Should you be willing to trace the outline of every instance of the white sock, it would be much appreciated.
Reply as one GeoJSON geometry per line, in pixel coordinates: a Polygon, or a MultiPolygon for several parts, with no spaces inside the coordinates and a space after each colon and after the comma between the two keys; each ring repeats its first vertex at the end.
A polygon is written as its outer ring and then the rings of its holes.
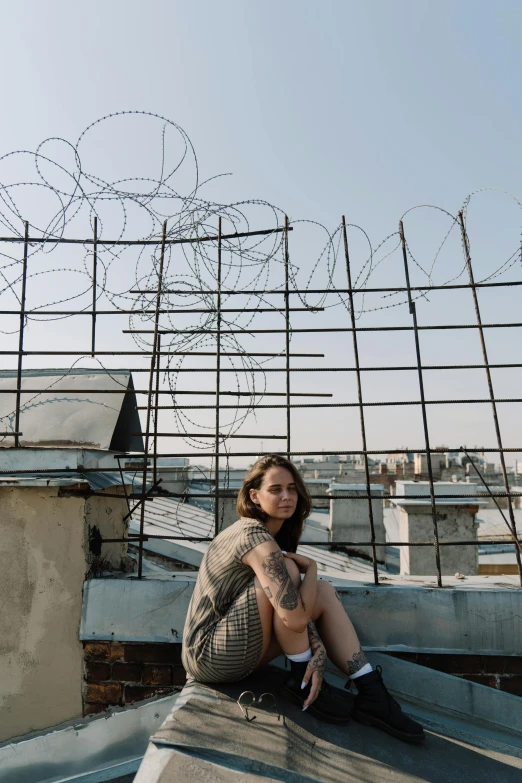
{"type": "Polygon", "coordinates": [[[285,655],[289,660],[295,662],[308,662],[312,657],[312,652],[310,647],[304,652],[299,654],[289,655],[285,655]]]}
{"type": "Polygon", "coordinates": [[[374,670],[373,669],[370,663],[366,663],[365,665],[354,674],[348,677],[351,681],[352,680],[369,673],[374,670]]]}

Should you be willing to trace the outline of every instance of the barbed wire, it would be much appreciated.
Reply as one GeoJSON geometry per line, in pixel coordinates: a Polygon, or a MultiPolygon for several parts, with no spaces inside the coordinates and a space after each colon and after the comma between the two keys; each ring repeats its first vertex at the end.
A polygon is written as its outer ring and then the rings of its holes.
{"type": "MultiPolygon", "coordinates": [[[[150,112],[127,111],[109,114],[88,125],[75,143],[53,136],[38,144],[36,151],[20,150],[0,156],[0,224],[8,237],[23,238],[25,220],[29,225],[29,236],[46,242],[29,241],[27,284],[34,296],[42,296],[24,316],[25,325],[72,319],[73,313],[49,314],[49,309],[74,303],[77,313],[92,309],[92,242],[95,220],[97,225],[97,260],[96,299],[126,317],[137,349],[145,353],[152,350],[152,334],[136,333],[154,325],[162,227],[167,220],[167,244],[164,257],[159,329],[162,333],[162,376],[175,407],[186,357],[180,354],[215,349],[217,320],[216,301],[216,241],[198,241],[215,235],[219,218],[222,222],[221,351],[244,355],[221,358],[246,406],[232,411],[221,425],[225,459],[227,451],[226,437],[238,433],[245,421],[253,416],[268,387],[263,369],[277,357],[248,357],[244,341],[263,310],[274,308],[273,319],[285,318],[268,294],[245,294],[237,313],[229,313],[237,291],[283,291],[285,213],[278,207],[258,198],[222,203],[204,195],[219,184],[220,175],[201,180],[197,155],[188,134],[172,120],[150,112]],[[128,170],[142,159],[148,172],[116,171],[115,156],[121,145],[128,170]],[[129,142],[146,124],[140,156],[133,155],[129,142]],[[226,238],[228,234],[243,234],[261,226],[279,230],[267,235],[226,238]],[[64,259],[63,247],[80,250],[76,263],[64,259]],[[154,245],[106,244],[126,240],[154,241],[154,245]],[[85,237],[78,245],[62,245],[60,239],[85,237]],[[103,142],[115,138],[116,150],[103,142]],[[180,325],[186,311],[190,323],[180,325]],[[170,244],[176,240],[191,240],[185,244],[170,244]]],[[[306,310],[340,308],[349,312],[349,299],[335,283],[345,266],[341,224],[331,230],[315,220],[292,220],[291,227],[303,225],[318,233],[318,251],[310,250],[306,264],[289,261],[290,290],[309,292],[318,279],[322,294],[296,293],[295,297],[306,310]]],[[[361,226],[346,224],[351,240],[361,236],[366,248],[353,285],[362,291],[357,301],[356,319],[371,312],[406,307],[409,300],[399,292],[382,293],[381,304],[368,306],[365,292],[376,272],[401,249],[396,230],[375,245],[361,226]]],[[[21,308],[20,289],[23,271],[19,246],[0,241],[0,302],[5,310],[21,308]]],[[[437,210],[448,223],[432,258],[422,262],[407,242],[407,253],[428,289],[414,293],[414,299],[426,298],[442,254],[458,221],[456,215],[435,205],[418,205],[403,213],[403,221],[415,210],[437,210]]],[[[174,421],[185,442],[194,449],[207,449],[212,426],[176,406],[173,410],[174,421]],[[192,434],[201,429],[201,439],[192,434]]],[[[504,274],[521,258],[518,244],[508,258],[500,261],[483,280],[490,280],[504,274]]],[[[0,332],[6,336],[17,334],[20,327],[16,315],[0,332]]],[[[465,270],[464,262],[438,286],[457,281],[465,270]]],[[[42,392],[76,370],[78,358],[42,392]]],[[[13,430],[13,410],[0,419],[8,430],[13,430]]],[[[466,214],[472,198],[488,189],[482,189],[467,196],[461,209],[466,214]]],[[[22,403],[21,411],[38,404],[39,393],[22,403]]],[[[96,354],[98,366],[110,375],[111,368],[96,354]]],[[[521,209],[520,201],[508,194],[521,209]]]]}

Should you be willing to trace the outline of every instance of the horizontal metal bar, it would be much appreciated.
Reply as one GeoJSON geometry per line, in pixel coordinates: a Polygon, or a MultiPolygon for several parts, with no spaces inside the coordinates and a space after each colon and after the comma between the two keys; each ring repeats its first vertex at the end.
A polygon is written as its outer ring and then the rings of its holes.
{"type": "MultiPolygon", "coordinates": [[[[227,368],[220,368],[220,373],[238,373],[243,372],[248,373],[284,373],[288,372],[295,373],[304,372],[308,373],[331,372],[355,372],[357,368],[335,367],[319,367],[291,368],[239,367],[231,367],[227,368]]],[[[160,368],[160,373],[216,373],[216,368],[189,367],[178,368],[160,368]]],[[[402,367],[398,368],[367,368],[373,370],[404,370],[417,371],[417,367],[402,367]]],[[[461,369],[467,369],[462,367],[424,367],[423,365],[422,370],[461,369]]],[[[129,372],[136,373],[149,372],[148,368],[136,368],[124,368],[129,372]]],[[[522,363],[518,365],[503,365],[511,368],[522,367],[522,363]]],[[[484,369],[484,365],[476,365],[474,369],[484,369]]],[[[170,356],[174,358],[177,354],[174,353],[170,356]]],[[[362,370],[366,368],[360,368],[362,370]]]]}
{"type": "MultiPolygon", "coordinates": [[[[401,495],[389,494],[360,494],[357,489],[358,495],[338,493],[331,497],[324,495],[310,494],[310,499],[339,500],[348,499],[352,500],[371,499],[391,500],[408,499],[418,499],[430,501],[430,495],[422,494],[401,495]]],[[[509,497],[513,498],[522,497],[522,492],[494,492],[490,493],[481,492],[472,494],[455,494],[451,495],[439,494],[434,495],[436,500],[447,499],[477,499],[493,497],[509,497]]],[[[161,498],[169,497],[188,500],[192,499],[215,498],[216,492],[204,493],[186,492],[176,493],[164,491],[160,494],[151,496],[161,498]]],[[[218,496],[222,499],[232,499],[237,498],[239,491],[221,489],[218,496]]],[[[142,497],[142,493],[129,493],[129,498],[138,499],[142,497]]],[[[215,478],[208,477],[208,483],[215,483],[215,478]]],[[[402,476],[397,479],[402,481],[402,476]]],[[[370,474],[376,476],[380,474],[370,474]]]]}
{"type": "MultiPolygon", "coordinates": [[[[387,449],[360,451],[323,450],[315,452],[318,455],[325,456],[340,455],[360,455],[401,454],[406,453],[417,454],[426,454],[428,450],[424,449],[387,449]]],[[[134,458],[138,459],[144,456],[150,459],[155,458],[170,457],[188,457],[197,456],[198,458],[215,456],[214,452],[208,452],[204,453],[198,451],[190,453],[152,453],[134,452],[134,458]]],[[[497,453],[501,451],[504,453],[517,453],[522,452],[522,447],[518,448],[484,448],[480,447],[479,453],[497,453]]],[[[287,451],[283,452],[269,452],[271,453],[283,456],[288,453],[292,456],[310,456],[310,451],[287,451]]],[[[460,448],[430,448],[428,453],[446,453],[449,451],[453,451],[457,452],[463,450],[460,448]]],[[[227,452],[227,457],[236,456],[259,456],[259,452],[236,452],[238,453],[227,452]]],[[[117,459],[131,458],[129,454],[119,454],[113,456],[117,459]]],[[[472,447],[469,451],[475,451],[472,447]]]]}
{"type": "MultiPolygon", "coordinates": [[[[355,402],[335,403],[330,406],[321,407],[382,407],[428,405],[491,404],[491,398],[477,398],[475,399],[459,399],[425,400],[423,404],[420,400],[395,401],[355,402]]],[[[119,389],[86,389],[22,388],[0,389],[0,394],[15,394],[19,393],[30,394],[97,394],[135,394],[148,395],[150,390],[130,389],[126,387],[119,389]]],[[[199,390],[177,390],[165,389],[156,391],[155,394],[209,396],[215,396],[215,391],[199,390]]],[[[265,397],[272,396],[286,397],[286,393],[280,392],[256,392],[220,391],[220,395],[227,396],[234,396],[265,397]]],[[[322,397],[333,397],[331,393],[291,392],[291,396],[322,397]]],[[[522,398],[495,398],[495,403],[522,403],[522,398]]],[[[151,405],[151,409],[187,409],[189,406],[159,406],[151,405]]],[[[289,406],[270,406],[256,405],[255,408],[270,407],[280,407],[285,408],[289,406]]],[[[217,406],[191,406],[198,408],[206,408],[211,409],[217,406]]],[[[289,407],[312,407],[308,405],[291,406],[289,407]]],[[[138,409],[145,409],[145,406],[138,406],[138,409]]]]}
{"type": "MultiPolygon", "coordinates": [[[[294,372],[340,372],[351,371],[352,368],[288,368],[265,368],[233,367],[231,368],[220,368],[220,373],[227,372],[231,373],[244,372],[249,373],[253,372],[257,373],[294,372]]],[[[190,368],[160,368],[160,373],[192,373],[197,372],[212,373],[216,374],[216,368],[210,368],[192,367],[190,368]]],[[[149,372],[148,368],[128,368],[128,372],[149,372]]],[[[285,358],[285,355],[278,355],[276,357],[285,358]]],[[[174,353],[170,355],[174,358],[177,354],[174,353]]],[[[220,353],[221,357],[227,354],[220,353]]]]}
{"type": "MultiPolygon", "coordinates": [[[[77,393],[100,394],[150,394],[149,390],[130,389],[125,387],[120,390],[116,389],[108,389],[104,390],[94,389],[68,389],[30,388],[0,389],[0,394],[13,394],[19,392],[27,394],[68,394],[77,393]]],[[[286,397],[286,393],[270,392],[254,392],[220,391],[220,395],[237,396],[276,396],[286,397]]],[[[159,390],[154,392],[156,394],[171,394],[199,395],[203,396],[210,395],[215,396],[215,391],[193,390],[159,390]]],[[[315,393],[291,392],[292,396],[331,397],[334,394],[324,393],[315,393]]]]}
{"type": "MultiPolygon", "coordinates": [[[[291,328],[290,333],[321,333],[378,332],[415,331],[413,326],[384,326],[382,327],[340,327],[318,328],[291,328]]],[[[255,329],[246,328],[234,330],[220,330],[220,334],[286,334],[286,329],[255,329]]],[[[446,330],[479,329],[479,324],[452,324],[450,325],[435,325],[417,326],[417,330],[446,330]]],[[[165,334],[215,334],[218,330],[201,328],[203,329],[187,330],[182,329],[174,330],[159,330],[158,333],[165,334]]],[[[481,324],[481,328],[501,328],[522,327],[522,323],[501,323],[481,324]]],[[[153,334],[154,330],[140,329],[131,330],[124,329],[121,333],[138,334],[153,334]]]]}
{"type": "MultiPolygon", "coordinates": [[[[231,434],[220,433],[217,437],[221,439],[238,438],[259,439],[263,440],[268,439],[273,439],[286,440],[286,435],[253,435],[231,434]]],[[[212,434],[196,433],[182,433],[156,432],[154,437],[170,437],[209,438],[215,440],[217,434],[213,433],[212,434]]],[[[132,436],[141,436],[143,433],[134,432],[132,436]]]]}
{"type": "MultiPolygon", "coordinates": [[[[288,293],[292,295],[319,294],[335,294],[380,293],[418,291],[430,291],[468,289],[473,288],[469,282],[462,284],[452,284],[436,286],[431,285],[406,287],[348,288],[308,289],[289,289],[288,293]]],[[[275,289],[235,290],[222,289],[221,294],[226,295],[270,295],[275,294],[284,295],[286,290],[275,289]]],[[[159,292],[163,295],[169,294],[216,295],[217,291],[203,289],[199,290],[175,289],[165,289],[159,292]]],[[[501,281],[497,282],[486,282],[473,284],[475,288],[487,288],[517,286],[522,285],[522,281],[501,281]]],[[[129,294],[158,294],[157,289],[141,289],[139,290],[131,290],[129,294]]]]}
{"type": "MultiPolygon", "coordinates": [[[[417,400],[409,401],[388,401],[366,402],[360,403],[356,402],[350,403],[343,403],[342,407],[370,407],[410,406],[419,405],[423,403],[417,400]]],[[[428,405],[451,404],[483,404],[487,403],[491,404],[491,398],[483,399],[469,399],[457,400],[453,399],[437,400],[425,400],[424,404],[428,405]]],[[[522,398],[495,398],[495,403],[522,403],[522,398]]],[[[169,393],[173,394],[184,393],[176,391],[169,393]]],[[[293,392],[290,394],[294,395],[297,393],[293,392]]],[[[256,393],[249,393],[254,396],[256,393]]],[[[281,406],[286,408],[288,406],[281,406]]]]}
{"type": "MultiPolygon", "coordinates": [[[[334,552],[336,547],[351,547],[356,548],[363,547],[376,546],[387,547],[391,546],[396,547],[434,547],[433,541],[429,542],[380,542],[342,541],[336,542],[300,541],[298,546],[324,546],[331,547],[334,552]]],[[[122,538],[106,538],[102,539],[102,543],[116,543],[123,542],[136,543],[142,541],[162,539],[176,541],[205,542],[209,542],[214,539],[210,537],[176,536],[166,535],[147,534],[141,537],[137,533],[136,537],[122,538]]],[[[515,542],[509,541],[487,540],[466,540],[462,541],[439,541],[439,546],[481,546],[485,545],[489,546],[504,545],[511,543],[515,546],[515,542]]]]}
{"type": "MultiPolygon", "coordinates": [[[[102,238],[72,239],[56,237],[30,237],[28,240],[29,244],[72,244],[91,245],[96,242],[98,247],[103,246],[121,245],[128,246],[135,245],[142,246],[154,245],[160,247],[163,239],[159,236],[157,240],[103,240],[102,238]]],[[[283,227],[278,227],[273,229],[225,234],[221,236],[221,240],[255,236],[269,235],[279,233],[287,230],[283,227]]],[[[218,241],[218,236],[207,236],[203,237],[182,239],[170,239],[166,238],[165,245],[186,244],[197,244],[201,242],[218,241]]],[[[24,242],[24,237],[0,237],[0,242],[24,242]]],[[[293,231],[292,226],[287,229],[293,231]]]]}
{"type": "MultiPolygon", "coordinates": [[[[259,404],[255,403],[255,410],[262,409],[277,410],[289,408],[294,409],[338,408],[354,407],[354,403],[293,403],[288,406],[283,404],[259,404]]],[[[150,409],[157,410],[192,410],[205,409],[212,410],[217,406],[213,405],[152,405],[150,409]]],[[[249,410],[253,408],[252,404],[248,405],[228,405],[224,404],[219,406],[223,410],[227,409],[236,410],[249,410]]],[[[137,406],[137,410],[146,410],[148,406],[137,406]]]]}
{"type": "MultiPolygon", "coordinates": [[[[418,495],[364,494],[351,495],[340,493],[331,498],[324,495],[309,494],[311,499],[332,500],[362,500],[367,499],[384,500],[417,499],[429,501],[429,495],[418,495]]],[[[207,493],[192,493],[188,492],[176,493],[164,491],[160,494],[150,494],[150,490],[145,498],[147,502],[169,498],[186,500],[215,499],[217,492],[207,493]]],[[[444,495],[436,494],[436,500],[447,499],[469,499],[469,500],[493,497],[498,498],[508,497],[515,498],[522,497],[522,493],[518,492],[495,492],[489,493],[481,492],[473,495],[466,494],[444,495]]],[[[119,499],[125,499],[125,495],[121,493],[113,493],[93,490],[88,487],[76,490],[71,487],[63,486],[64,490],[77,492],[82,495],[119,499]]],[[[219,499],[237,499],[238,492],[219,489],[218,494],[219,499]]],[[[126,496],[132,500],[143,500],[143,492],[131,493],[126,496]]],[[[37,472],[35,471],[18,471],[0,471],[0,473],[7,473],[9,477],[15,476],[20,473],[37,472]]],[[[141,472],[142,468],[125,468],[126,472],[141,472]]],[[[215,478],[207,478],[208,483],[215,483],[215,478]]],[[[51,471],[39,470],[37,474],[44,474],[51,471]]],[[[113,469],[103,469],[107,472],[118,472],[113,469]]],[[[509,542],[513,539],[509,537],[505,539],[509,542]]],[[[53,472],[64,472],[59,469],[53,472]]],[[[6,486],[6,484],[0,484],[0,486],[6,486]]],[[[113,485],[115,487],[124,485],[113,485]]]]}
{"type": "MultiPolygon", "coordinates": [[[[157,311],[160,314],[207,314],[219,312],[214,308],[204,308],[196,309],[192,308],[180,309],[159,308],[158,310],[126,309],[102,310],[81,309],[79,310],[45,310],[41,309],[31,310],[24,310],[24,315],[67,316],[85,315],[92,316],[93,314],[106,316],[117,315],[155,315],[157,311]]],[[[221,308],[220,313],[271,313],[286,312],[285,308],[241,308],[237,309],[227,308],[221,308]]],[[[323,312],[325,308],[317,307],[305,307],[301,308],[290,308],[290,312],[323,312]]],[[[0,315],[20,315],[20,309],[16,310],[0,310],[0,315]]]]}
{"type": "MultiPolygon", "coordinates": [[[[383,500],[417,499],[429,501],[429,495],[395,495],[385,494],[381,495],[365,494],[350,495],[339,493],[332,498],[322,495],[310,494],[310,499],[335,500],[362,500],[366,499],[383,500]]],[[[146,502],[168,498],[188,500],[215,499],[217,492],[207,493],[175,493],[164,491],[160,494],[146,494],[146,502]]],[[[515,498],[522,497],[522,492],[512,492],[508,494],[504,492],[498,492],[486,493],[482,492],[472,495],[466,494],[444,495],[436,494],[436,500],[447,499],[469,499],[469,500],[493,497],[498,498],[508,497],[515,498]]],[[[63,486],[64,491],[73,491],[83,496],[97,496],[106,498],[125,499],[124,493],[118,493],[92,490],[88,487],[76,490],[72,487],[63,486]]],[[[229,490],[218,490],[218,499],[237,499],[238,492],[233,493],[229,490]]],[[[139,492],[131,493],[126,496],[132,500],[143,500],[143,493],[139,492]]],[[[7,474],[13,477],[20,473],[29,471],[12,471],[7,474]]],[[[126,472],[137,472],[142,469],[134,468],[130,469],[126,468],[126,472]]],[[[207,483],[215,483],[215,478],[209,478],[207,483]]],[[[512,536],[504,538],[508,543],[512,541],[512,536]]],[[[39,475],[52,471],[38,471],[39,475]]],[[[6,486],[6,484],[0,484],[0,486],[6,486]]],[[[0,471],[1,474],[7,471],[0,471]]]]}
{"type": "MultiPolygon", "coordinates": [[[[155,352],[146,350],[140,351],[104,351],[96,350],[93,356],[150,356],[154,353],[155,356],[208,356],[215,357],[217,352],[189,351],[159,351],[155,352]]],[[[90,348],[83,351],[29,351],[25,350],[19,351],[14,350],[0,351],[0,355],[8,355],[17,356],[21,354],[25,356],[64,356],[68,355],[79,356],[93,355],[90,348]]],[[[220,356],[239,357],[271,357],[275,358],[280,357],[285,358],[286,355],[284,351],[270,353],[264,352],[245,352],[221,352],[220,356]]],[[[325,355],[321,353],[290,353],[290,357],[309,358],[324,358],[325,355]]],[[[126,368],[111,368],[114,369],[123,369],[130,372],[139,370],[134,370],[126,368]]],[[[511,367],[517,367],[522,365],[505,365],[511,367]]],[[[479,366],[483,368],[484,364],[479,366]]]]}
{"type": "MultiPolygon", "coordinates": [[[[336,404],[336,407],[366,407],[414,406],[424,404],[429,405],[452,404],[491,404],[491,398],[477,399],[469,399],[457,400],[453,399],[437,400],[425,400],[423,404],[420,400],[398,401],[388,401],[366,402],[361,403],[356,402],[336,404]]],[[[495,403],[522,403],[522,398],[495,398],[495,403]]],[[[186,393],[175,390],[170,394],[186,393]]],[[[252,396],[257,396],[252,391],[252,396]]],[[[259,396],[264,396],[264,394],[259,393],[259,396]]],[[[297,394],[292,391],[292,395],[297,394]]],[[[205,395],[205,392],[200,393],[205,395]]],[[[256,406],[256,408],[263,406],[256,406]]],[[[285,408],[288,406],[281,406],[285,408]]]]}
{"type": "MultiPolygon", "coordinates": [[[[290,456],[302,456],[309,457],[314,454],[322,456],[328,456],[343,455],[364,456],[365,453],[369,455],[400,454],[408,453],[413,454],[426,454],[426,448],[417,449],[409,448],[395,449],[385,448],[369,450],[365,452],[359,450],[343,451],[339,450],[331,451],[291,451],[290,456]]],[[[90,468],[79,466],[72,468],[43,469],[39,466],[25,469],[0,469],[0,475],[50,474],[61,473],[84,473],[97,472],[118,473],[120,468],[106,468],[102,467],[90,468]]],[[[173,453],[155,453],[132,452],[113,454],[114,458],[120,460],[135,461],[147,459],[170,457],[199,457],[206,456],[197,450],[189,454],[173,453]]],[[[430,448],[430,453],[437,454],[443,454],[449,452],[458,452],[464,449],[473,452],[478,452],[482,454],[499,452],[500,448],[473,447],[460,446],[456,447],[430,448]]],[[[504,447],[500,450],[504,453],[522,453],[522,447],[504,447]]],[[[0,448],[0,455],[14,451],[13,447],[0,448]]],[[[241,453],[241,456],[259,456],[259,451],[249,453],[241,453]]],[[[239,454],[227,454],[227,456],[239,456],[239,454]]]]}

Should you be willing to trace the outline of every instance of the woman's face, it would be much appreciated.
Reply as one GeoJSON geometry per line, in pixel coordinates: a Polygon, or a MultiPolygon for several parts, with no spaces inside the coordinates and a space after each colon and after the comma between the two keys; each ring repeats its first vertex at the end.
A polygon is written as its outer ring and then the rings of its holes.
{"type": "Polygon", "coordinates": [[[260,489],[250,489],[250,497],[254,503],[260,504],[261,508],[270,518],[283,521],[291,517],[296,509],[298,498],[298,492],[292,475],[289,470],[283,467],[271,467],[266,471],[260,489]]]}

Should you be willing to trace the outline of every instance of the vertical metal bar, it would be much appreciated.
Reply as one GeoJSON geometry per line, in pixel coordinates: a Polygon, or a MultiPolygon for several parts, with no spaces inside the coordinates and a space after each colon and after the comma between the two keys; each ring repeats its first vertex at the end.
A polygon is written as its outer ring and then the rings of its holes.
{"type": "Polygon", "coordinates": [[[370,479],[367,448],[361,378],[355,317],[353,299],[351,274],[348,243],[347,236],[345,216],[342,216],[342,228],[347,276],[349,293],[348,292],[352,332],[353,345],[356,374],[362,443],[364,455],[365,469],[366,487],[368,498],[368,504],[369,518],[372,547],[372,558],[374,578],[374,584],[379,585],[375,538],[375,534],[372,502],[370,488],[370,479]]]}
{"type": "Polygon", "coordinates": [[[97,282],[97,224],[98,220],[96,215],[94,218],[94,231],[93,254],[93,263],[92,278],[93,282],[92,287],[92,323],[91,346],[91,357],[95,356],[96,321],[97,282]]]}
{"type": "Polygon", "coordinates": [[[128,511],[128,516],[130,516],[132,512],[131,513],[131,508],[129,499],[127,491],[125,484],[123,472],[121,464],[121,459],[119,455],[116,456],[117,459],[118,467],[120,475],[122,487],[123,489],[126,502],[128,511]]]}
{"type": "Polygon", "coordinates": [[[154,423],[154,447],[153,470],[153,479],[155,485],[158,481],[157,468],[157,455],[158,451],[157,447],[158,439],[158,427],[159,405],[159,389],[160,373],[161,351],[161,334],[157,334],[157,343],[156,354],[157,358],[156,365],[156,379],[155,394],[154,423]]]}
{"type": "Polygon", "coordinates": [[[29,223],[25,220],[24,253],[23,260],[22,287],[20,309],[19,340],[18,357],[17,380],[15,423],[15,447],[19,447],[20,418],[22,373],[24,340],[25,318],[26,293],[27,279],[28,255],[29,233],[29,223]]]}
{"type": "Polygon", "coordinates": [[[440,588],[442,585],[439,540],[436,510],[433,475],[430,444],[424,390],[419,335],[415,303],[413,303],[409,274],[406,245],[403,223],[400,220],[399,227],[409,305],[409,310],[413,320],[419,386],[424,434],[426,451],[431,507],[434,537],[434,546],[437,575],[437,583],[440,588]]]}
{"type": "MultiPolygon", "coordinates": [[[[462,238],[464,253],[474,304],[487,380],[498,447],[500,451],[500,458],[505,490],[507,495],[509,515],[512,534],[517,541],[516,523],[506,466],[500,429],[493,386],[483,328],[477,292],[474,279],[469,244],[462,211],[458,215],[462,238]]],[[[521,587],[522,585],[522,562],[519,548],[515,547],[515,551],[521,587]]]]}
{"type": "Polygon", "coordinates": [[[216,536],[219,532],[220,527],[219,520],[219,457],[220,435],[220,383],[221,361],[221,306],[222,248],[222,219],[220,215],[218,222],[218,238],[217,289],[217,304],[216,308],[217,312],[216,357],[216,402],[215,425],[215,451],[214,474],[214,532],[216,536]]]}
{"type": "Polygon", "coordinates": [[[290,397],[290,321],[289,298],[289,247],[288,243],[289,223],[288,216],[285,215],[284,248],[285,293],[284,295],[285,303],[285,359],[286,381],[286,444],[287,458],[290,459],[291,445],[291,420],[290,397]]]}
{"type": "Polygon", "coordinates": [[[148,463],[147,456],[149,447],[150,425],[154,378],[157,356],[158,334],[163,277],[164,260],[167,229],[167,220],[163,225],[159,270],[158,273],[158,285],[156,295],[155,320],[154,324],[153,347],[151,359],[147,400],[146,425],[145,434],[144,456],[142,484],[142,492],[140,514],[140,529],[138,563],[138,578],[142,579],[143,542],[145,507],[147,492],[146,486],[148,463]]]}

